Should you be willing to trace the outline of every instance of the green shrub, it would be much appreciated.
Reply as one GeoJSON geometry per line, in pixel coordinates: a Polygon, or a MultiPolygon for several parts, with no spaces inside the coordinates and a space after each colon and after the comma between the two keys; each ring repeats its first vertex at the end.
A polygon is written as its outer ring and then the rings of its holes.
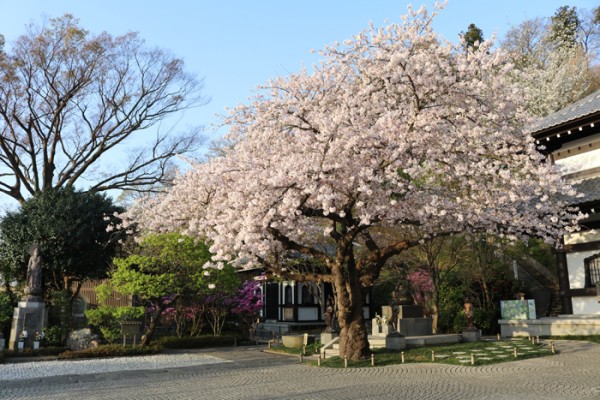
{"type": "Polygon", "coordinates": [[[135,320],[144,316],[145,311],[143,307],[116,307],[102,306],[96,309],[90,309],[85,311],[85,315],[89,323],[94,329],[100,333],[107,342],[112,343],[121,338],[121,327],[120,322],[126,320],[135,320]]]}
{"type": "Polygon", "coordinates": [[[170,349],[185,349],[196,348],[217,347],[232,346],[236,343],[240,343],[240,339],[238,336],[230,335],[215,336],[205,335],[207,336],[191,337],[163,337],[159,338],[155,341],[157,344],[170,349]]]}
{"type": "Polygon", "coordinates": [[[65,351],[65,347],[50,346],[52,347],[41,347],[36,350],[30,348],[26,348],[22,351],[15,351],[9,350],[5,351],[5,356],[13,358],[27,357],[38,356],[56,356],[65,351]]]}
{"type": "Polygon", "coordinates": [[[72,351],[67,351],[63,352],[58,355],[58,359],[72,359],[89,358],[112,357],[117,357],[132,356],[153,354],[157,354],[163,352],[163,347],[158,345],[144,347],[138,346],[105,345],[88,349],[72,351]]]}
{"type": "Polygon", "coordinates": [[[0,292],[0,334],[2,334],[5,327],[9,326],[11,321],[13,317],[14,307],[13,300],[9,293],[5,292],[0,292]]]}
{"type": "MultiPolygon", "coordinates": [[[[495,310],[486,310],[475,308],[473,310],[473,323],[477,329],[481,329],[484,334],[493,334],[498,332],[498,317],[495,310]]],[[[467,326],[467,321],[465,311],[463,309],[454,316],[453,328],[456,333],[461,333],[467,326]]]]}
{"type": "Polygon", "coordinates": [[[63,328],[59,325],[55,325],[50,327],[43,330],[44,334],[44,339],[42,342],[42,346],[52,346],[59,347],[63,345],[64,341],[64,332],[63,328]]]}

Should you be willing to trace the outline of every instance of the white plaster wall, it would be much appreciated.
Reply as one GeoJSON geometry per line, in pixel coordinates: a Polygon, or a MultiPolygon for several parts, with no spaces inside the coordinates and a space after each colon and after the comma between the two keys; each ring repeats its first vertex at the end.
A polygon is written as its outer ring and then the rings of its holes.
{"type": "Polygon", "coordinates": [[[298,320],[301,321],[314,321],[318,320],[318,308],[314,307],[298,307],[298,320]]]}
{"type": "Polygon", "coordinates": [[[598,250],[591,251],[572,253],[567,253],[567,263],[569,275],[570,288],[573,289],[584,288],[585,282],[585,272],[584,259],[598,252],[598,250]]]}
{"type": "Polygon", "coordinates": [[[564,241],[567,246],[568,245],[584,243],[595,241],[600,241],[600,230],[591,230],[589,231],[579,232],[564,236],[564,241]]]}
{"type": "Polygon", "coordinates": [[[600,315],[600,303],[598,302],[599,296],[590,296],[588,297],[573,297],[572,300],[573,310],[573,314],[596,314],[600,315]]]}

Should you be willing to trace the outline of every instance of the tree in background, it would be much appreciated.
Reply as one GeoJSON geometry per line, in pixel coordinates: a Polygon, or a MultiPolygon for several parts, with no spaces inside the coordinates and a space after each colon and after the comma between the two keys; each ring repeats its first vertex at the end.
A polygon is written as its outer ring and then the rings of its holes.
{"type": "Polygon", "coordinates": [[[261,285],[260,281],[253,280],[251,281],[245,281],[231,302],[231,312],[233,315],[238,317],[242,330],[242,335],[248,336],[253,322],[258,316],[263,306],[263,299],[259,292],[261,285]]]}
{"type": "Polygon", "coordinates": [[[578,33],[581,23],[575,7],[561,6],[550,19],[549,34],[549,40],[560,47],[564,46],[573,47],[578,44],[578,33]]]}
{"type": "Polygon", "coordinates": [[[170,234],[148,235],[142,238],[138,247],[133,250],[133,254],[125,258],[114,259],[115,269],[110,272],[108,286],[123,294],[135,295],[150,308],[150,321],[141,342],[143,346],[147,345],[152,338],[163,313],[169,307],[176,307],[180,304],[185,305],[185,299],[198,297],[203,298],[216,293],[228,295],[235,292],[240,283],[230,266],[213,272],[207,271],[203,272],[202,267],[211,257],[208,246],[201,241],[175,233],[170,234]],[[209,289],[219,283],[221,289],[213,292],[209,289]]]}
{"type": "Polygon", "coordinates": [[[452,272],[457,268],[463,265],[466,257],[465,250],[467,243],[464,237],[455,235],[447,237],[436,238],[411,249],[401,256],[413,270],[408,275],[416,301],[424,306],[424,310],[432,317],[432,328],[434,333],[438,333],[440,312],[440,289],[445,283],[452,272]]]}
{"type": "Polygon", "coordinates": [[[478,28],[474,23],[470,23],[468,27],[466,32],[461,32],[461,37],[463,38],[466,48],[471,48],[476,50],[480,46],[478,45],[484,41],[483,32],[480,28],[478,28]]]}
{"type": "Polygon", "coordinates": [[[340,330],[340,356],[359,360],[370,355],[362,308],[364,291],[375,283],[389,259],[420,243],[462,231],[487,231],[514,238],[537,234],[548,239],[560,237],[579,217],[567,210],[562,196],[576,194],[536,150],[533,140],[521,131],[528,122],[522,104],[522,96],[506,58],[485,42],[472,52],[465,53],[463,47],[442,40],[431,28],[432,17],[423,9],[410,12],[401,24],[365,30],[344,43],[325,49],[323,62],[311,72],[304,71],[274,80],[250,104],[238,106],[227,119],[233,136],[241,140],[221,156],[199,165],[177,180],[168,194],[142,204],[131,212],[149,230],[177,230],[210,240],[214,267],[229,261],[243,268],[261,267],[286,279],[331,283],[335,290],[340,330]],[[295,270],[288,259],[314,259],[314,270],[295,270]],[[416,225],[423,236],[402,235],[416,225]],[[396,230],[398,236],[380,235],[385,230],[396,230]]]}
{"type": "Polygon", "coordinates": [[[594,64],[597,60],[597,52],[600,46],[600,25],[594,22],[592,14],[583,11],[578,15],[574,7],[560,7],[549,21],[539,18],[525,21],[509,30],[501,43],[501,47],[509,51],[514,63],[522,73],[518,80],[526,90],[528,112],[537,117],[542,117],[552,113],[578,100],[597,88],[598,72],[594,64]]]}
{"type": "Polygon", "coordinates": [[[70,186],[41,192],[30,198],[16,211],[7,213],[0,223],[0,249],[4,262],[11,267],[4,279],[16,278],[20,283],[25,281],[28,260],[30,256],[28,250],[32,243],[39,243],[42,252],[44,285],[47,296],[51,290],[68,291],[72,300],[76,297],[83,282],[94,279],[101,279],[105,277],[113,259],[118,253],[121,246],[120,241],[126,236],[124,231],[107,231],[108,227],[121,221],[114,215],[123,211],[104,195],[77,191],[70,186]]]}
{"type": "Polygon", "coordinates": [[[183,71],[183,61],[163,50],[148,48],[135,32],[114,37],[106,33],[92,35],[81,27],[78,20],[68,14],[38,26],[32,25],[0,59],[0,192],[23,203],[28,196],[53,188],[71,186],[83,180],[93,182],[88,190],[94,192],[116,189],[145,190],[172,177],[168,174],[171,160],[178,154],[193,152],[202,141],[198,129],[177,135],[149,130],[176,113],[202,103],[200,82],[183,71]],[[115,162],[106,165],[107,155],[118,156],[120,150],[126,151],[128,161],[118,168],[115,162]],[[137,149],[125,147],[125,142],[136,137],[142,138],[150,147],[137,149]]]}

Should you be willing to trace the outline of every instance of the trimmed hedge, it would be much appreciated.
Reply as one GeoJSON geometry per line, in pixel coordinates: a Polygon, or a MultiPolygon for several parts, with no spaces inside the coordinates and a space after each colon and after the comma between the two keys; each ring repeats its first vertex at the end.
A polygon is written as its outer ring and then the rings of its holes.
{"type": "Polygon", "coordinates": [[[58,359],[76,359],[85,358],[116,357],[135,356],[140,355],[157,354],[163,352],[163,347],[158,345],[144,347],[136,346],[123,346],[114,344],[112,345],[103,345],[95,348],[73,351],[64,351],[58,355],[58,359]]]}
{"type": "Polygon", "coordinates": [[[232,346],[235,344],[241,344],[239,336],[229,335],[216,336],[206,335],[207,336],[191,337],[161,337],[156,339],[154,343],[165,348],[172,349],[190,349],[195,348],[218,347],[232,346]]]}

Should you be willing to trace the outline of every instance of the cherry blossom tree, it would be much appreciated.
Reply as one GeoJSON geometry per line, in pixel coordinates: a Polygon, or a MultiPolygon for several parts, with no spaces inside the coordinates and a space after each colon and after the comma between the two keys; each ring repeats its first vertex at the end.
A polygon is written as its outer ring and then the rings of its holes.
{"type": "Polygon", "coordinates": [[[528,122],[521,91],[512,78],[513,70],[505,54],[493,50],[490,41],[468,51],[443,39],[431,29],[432,17],[425,9],[410,10],[401,23],[378,28],[372,26],[346,42],[324,48],[320,65],[270,82],[251,103],[235,108],[225,122],[230,125],[229,143],[234,143],[222,155],[199,165],[177,179],[173,188],[163,197],[134,206],[129,217],[139,219],[146,230],[175,230],[209,239],[213,260],[203,267],[214,268],[222,262],[231,262],[243,268],[262,267],[270,274],[299,281],[330,282],[335,290],[340,330],[340,356],[358,360],[369,355],[369,347],[362,307],[365,289],[372,286],[390,258],[431,238],[462,232],[488,232],[515,238],[536,234],[551,241],[573,226],[578,217],[557,194],[576,195],[573,189],[562,181],[557,171],[540,155],[531,139],[521,131],[528,122]],[[421,236],[409,233],[418,225],[421,236]]]}

